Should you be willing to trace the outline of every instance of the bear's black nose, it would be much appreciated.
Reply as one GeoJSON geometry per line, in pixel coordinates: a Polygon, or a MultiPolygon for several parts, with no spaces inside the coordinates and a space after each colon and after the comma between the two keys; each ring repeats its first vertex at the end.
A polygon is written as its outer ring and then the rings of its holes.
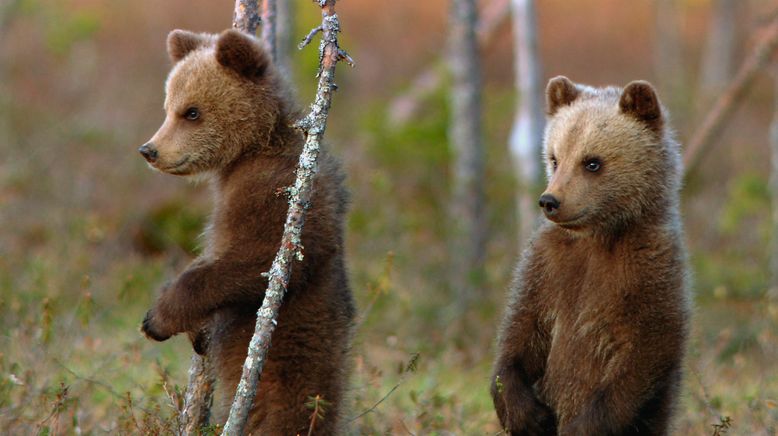
{"type": "Polygon", "coordinates": [[[544,213],[547,215],[554,215],[560,207],[560,203],[557,198],[550,194],[542,194],[539,200],[539,206],[544,209],[544,213]]]}
{"type": "Polygon", "coordinates": [[[151,143],[147,143],[138,148],[138,150],[143,157],[149,162],[152,163],[156,161],[158,156],[158,153],[155,147],[151,143]]]}

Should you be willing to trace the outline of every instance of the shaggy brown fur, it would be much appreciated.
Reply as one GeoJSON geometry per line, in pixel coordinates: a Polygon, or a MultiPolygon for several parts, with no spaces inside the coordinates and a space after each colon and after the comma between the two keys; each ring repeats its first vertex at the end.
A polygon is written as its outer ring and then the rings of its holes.
{"type": "MultiPolygon", "coordinates": [[[[168,51],[175,64],[167,80],[165,107],[167,116],[161,128],[140,151],[154,168],[174,175],[209,174],[213,187],[215,208],[207,229],[205,251],[176,279],[166,286],[143,322],[142,330],[148,337],[161,342],[178,333],[188,332],[197,350],[202,353],[201,326],[210,326],[211,338],[207,352],[215,358],[225,406],[231,403],[240,375],[267,281],[260,273],[268,271],[279,245],[287,210],[284,188],[293,185],[295,169],[304,137],[289,126],[299,115],[264,48],[253,38],[232,29],[215,36],[176,30],[168,36],[168,51]]],[[[291,435],[307,432],[312,411],[304,405],[310,397],[320,395],[329,403],[324,420],[317,421],[314,434],[325,435],[338,433],[348,376],[350,343],[355,309],[344,265],[343,230],[347,200],[341,171],[335,160],[322,151],[312,202],[303,231],[304,261],[295,264],[250,419],[248,431],[254,434],[291,435]]]]}
{"type": "Polygon", "coordinates": [[[646,82],[632,82],[623,90],[616,88],[596,89],[575,84],[561,76],[550,81],[547,90],[549,120],[545,138],[545,155],[549,185],[540,202],[549,220],[536,232],[519,265],[500,332],[491,394],[502,426],[512,435],[667,435],[680,381],[690,311],[682,230],[678,209],[681,170],[678,145],[673,139],[653,88],[646,82]]]}

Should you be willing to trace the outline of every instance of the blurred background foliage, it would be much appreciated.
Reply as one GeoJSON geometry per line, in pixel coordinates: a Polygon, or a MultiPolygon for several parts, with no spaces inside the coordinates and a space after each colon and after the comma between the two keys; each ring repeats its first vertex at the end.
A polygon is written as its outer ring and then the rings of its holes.
{"type": "MultiPolygon", "coordinates": [[[[95,0],[3,0],[0,4],[0,426],[4,432],[52,434],[168,432],[173,428],[171,397],[184,382],[191,351],[184,337],[158,344],[143,340],[137,326],[162,283],[176,274],[198,251],[198,236],[209,211],[210,195],[205,187],[149,171],[135,151],[163,121],[163,85],[169,66],[164,42],[167,32],[175,28],[217,32],[231,24],[232,3],[201,0],[110,2],[95,0]]],[[[489,243],[483,289],[468,313],[471,329],[452,329],[451,297],[444,278],[448,256],[445,235],[450,156],[446,139],[448,104],[445,86],[423,98],[421,112],[402,126],[387,122],[387,108],[394,97],[409,86],[412,76],[443,58],[448,3],[442,0],[384,2],[343,0],[338,8],[344,30],[342,43],[357,61],[357,69],[339,68],[339,84],[326,137],[344,163],[353,199],[347,234],[352,285],[362,313],[354,354],[353,416],[379,404],[351,424],[358,434],[493,434],[499,431],[487,390],[495,333],[518,250],[513,202],[516,185],[506,144],[515,104],[509,19],[499,26],[483,52],[489,243]]],[[[768,298],[770,214],[768,127],[773,109],[773,81],[764,73],[729,128],[687,185],[683,207],[694,275],[697,310],[677,433],[706,434],[730,417],[733,434],[776,434],[778,391],[778,304],[768,298]]],[[[546,78],[561,74],[592,85],[621,84],[642,77],[663,88],[671,79],[681,83],[671,95],[663,94],[681,139],[688,138],[711,101],[697,90],[700,62],[710,16],[711,0],[678,0],[683,69],[680,77],[666,78],[656,72],[654,2],[608,0],[538,1],[540,52],[546,78]]],[[[752,45],[751,35],[774,5],[766,0],[741,1],[737,17],[736,65],[752,45]]],[[[313,95],[317,56],[313,48],[291,56],[300,101],[306,105],[313,95]]],[[[317,8],[299,0],[295,32],[301,36],[319,20],[317,8]]]]}

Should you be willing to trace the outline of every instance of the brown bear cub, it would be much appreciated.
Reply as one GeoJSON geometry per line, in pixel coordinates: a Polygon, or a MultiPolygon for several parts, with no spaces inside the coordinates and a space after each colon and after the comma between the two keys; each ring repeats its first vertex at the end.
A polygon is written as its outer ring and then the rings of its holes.
{"type": "MultiPolygon", "coordinates": [[[[175,175],[207,175],[214,192],[214,210],[206,229],[204,251],[186,270],[164,288],[143,322],[142,331],[150,338],[161,342],[179,333],[188,333],[199,353],[205,348],[214,361],[225,411],[233,398],[267,283],[261,273],[268,271],[280,243],[287,210],[285,188],[294,184],[295,170],[304,139],[290,124],[299,118],[299,111],[289,96],[289,88],[272,63],[265,48],[255,38],[231,29],[217,36],[176,30],[167,37],[168,53],[175,64],[166,82],[165,121],[157,133],[139,151],[153,168],[175,175]],[[202,328],[209,332],[210,340],[203,344],[202,328]]],[[[349,353],[355,309],[346,274],[343,236],[347,197],[339,164],[322,150],[311,206],[303,231],[304,259],[295,263],[247,428],[250,434],[275,435],[308,434],[312,412],[305,404],[317,394],[329,403],[323,420],[316,421],[314,434],[336,434],[341,430],[344,396],[348,381],[349,353]]]]}
{"type": "Polygon", "coordinates": [[[684,244],[679,212],[681,173],[679,147],[667,124],[667,115],[650,84],[635,80],[623,89],[612,87],[597,89],[575,84],[563,76],[552,79],[547,86],[548,122],[544,143],[549,184],[539,203],[548,220],[534,235],[519,264],[498,339],[498,350],[491,391],[501,426],[512,435],[667,435],[680,382],[690,314],[684,244]]]}

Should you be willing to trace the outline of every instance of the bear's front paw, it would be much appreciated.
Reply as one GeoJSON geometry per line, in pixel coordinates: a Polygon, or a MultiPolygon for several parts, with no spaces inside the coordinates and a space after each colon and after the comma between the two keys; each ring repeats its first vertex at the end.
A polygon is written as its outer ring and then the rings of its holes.
{"type": "Polygon", "coordinates": [[[175,333],[167,329],[165,329],[163,325],[155,314],[154,309],[148,311],[142,323],[141,330],[146,337],[153,340],[161,342],[170,338],[175,333]]]}

